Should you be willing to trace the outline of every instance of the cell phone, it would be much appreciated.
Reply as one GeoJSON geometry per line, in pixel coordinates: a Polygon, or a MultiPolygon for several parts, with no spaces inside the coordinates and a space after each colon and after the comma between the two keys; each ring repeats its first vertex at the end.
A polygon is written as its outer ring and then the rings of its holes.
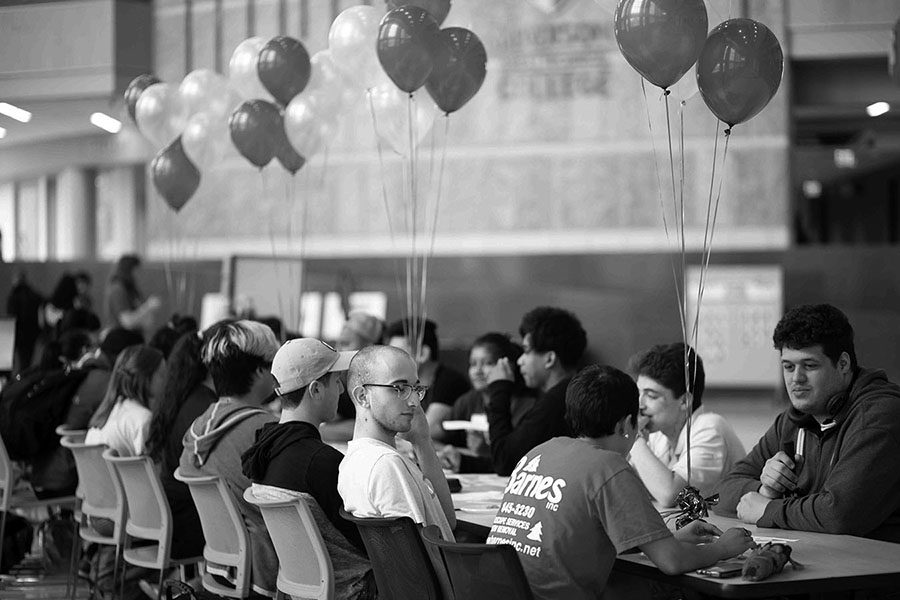
{"type": "Polygon", "coordinates": [[[456,493],[461,491],[462,489],[461,481],[457,478],[452,478],[447,478],[448,485],[450,493],[456,493]]]}
{"type": "Polygon", "coordinates": [[[698,569],[696,573],[716,578],[728,578],[737,576],[742,572],[743,566],[743,562],[732,561],[727,562],[722,562],[710,567],[702,569],[698,569]]]}

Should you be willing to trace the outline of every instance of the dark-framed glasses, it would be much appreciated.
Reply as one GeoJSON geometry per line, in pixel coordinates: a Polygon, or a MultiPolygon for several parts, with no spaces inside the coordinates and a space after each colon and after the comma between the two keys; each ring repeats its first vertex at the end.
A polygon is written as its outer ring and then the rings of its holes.
{"type": "Polygon", "coordinates": [[[389,388],[394,390],[401,401],[405,401],[409,399],[414,391],[418,400],[421,401],[428,390],[428,386],[415,385],[404,383],[385,384],[371,383],[362,384],[362,387],[376,387],[389,388]]]}

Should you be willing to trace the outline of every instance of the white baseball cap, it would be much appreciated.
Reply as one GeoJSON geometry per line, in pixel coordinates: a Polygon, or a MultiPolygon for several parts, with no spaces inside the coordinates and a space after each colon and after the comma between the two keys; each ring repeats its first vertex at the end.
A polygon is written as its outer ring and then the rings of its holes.
{"type": "Polygon", "coordinates": [[[355,351],[339,352],[327,344],[319,340],[311,338],[300,338],[287,341],[277,352],[272,363],[271,372],[276,381],[275,391],[279,395],[283,395],[307,386],[327,373],[332,372],[346,371],[352,358],[356,353],[355,351]]]}

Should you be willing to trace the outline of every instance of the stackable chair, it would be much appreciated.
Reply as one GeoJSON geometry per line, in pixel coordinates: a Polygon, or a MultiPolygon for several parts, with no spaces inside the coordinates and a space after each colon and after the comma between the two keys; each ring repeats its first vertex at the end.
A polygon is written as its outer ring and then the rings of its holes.
{"type": "Polygon", "coordinates": [[[117,581],[119,561],[123,544],[126,509],[125,499],[113,473],[111,465],[104,460],[103,455],[107,448],[105,444],[91,445],[77,442],[67,436],[61,440],[61,445],[72,452],[79,478],[79,491],[81,502],[81,523],[79,529],[79,537],[84,541],[101,545],[114,546],[116,559],[114,564],[113,583],[113,591],[117,581]],[[111,521],[114,528],[112,535],[106,536],[95,530],[91,524],[90,518],[103,518],[111,521]]]}
{"type": "Polygon", "coordinates": [[[235,574],[233,587],[220,583],[205,569],[202,575],[202,584],[206,590],[217,595],[233,598],[248,598],[251,582],[250,541],[248,531],[233,494],[223,479],[218,476],[186,476],[178,468],[174,474],[175,479],[187,484],[198,512],[205,540],[203,555],[208,565],[212,563],[234,569],[235,574]]]}
{"type": "Polygon", "coordinates": [[[343,518],[355,523],[358,527],[372,565],[380,600],[405,600],[411,598],[423,600],[448,600],[434,567],[428,555],[419,532],[420,527],[408,517],[390,518],[357,518],[342,509],[340,513],[343,518]]]}
{"type": "Polygon", "coordinates": [[[125,562],[140,567],[159,570],[160,575],[157,598],[161,598],[166,571],[173,566],[180,566],[182,579],[185,579],[184,565],[197,563],[202,560],[201,556],[178,559],[171,558],[171,543],[173,531],[171,511],[158,474],[151,459],[147,456],[131,457],[120,457],[108,448],[102,456],[112,467],[126,499],[127,513],[122,556],[125,562]],[[131,548],[131,538],[153,542],[149,545],[131,548]]]}
{"type": "Polygon", "coordinates": [[[533,600],[533,596],[516,551],[512,546],[448,542],[441,539],[438,528],[431,526],[421,530],[421,536],[433,561],[442,560],[444,563],[435,563],[435,569],[446,567],[455,600],[491,600],[498,598],[513,600],[533,600]]]}
{"type": "Polygon", "coordinates": [[[307,502],[316,502],[311,496],[285,501],[274,501],[258,499],[253,493],[252,487],[244,491],[244,498],[247,502],[259,507],[279,560],[279,570],[277,578],[277,589],[280,596],[285,594],[311,600],[333,600],[335,593],[333,566],[322,536],[307,502]]]}
{"type": "MultiPolygon", "coordinates": [[[[30,489],[19,491],[15,490],[15,480],[12,462],[2,438],[0,438],[0,514],[0,542],[4,539],[7,517],[10,510],[25,510],[45,508],[49,510],[55,508],[60,509],[64,508],[75,509],[77,500],[75,495],[44,499],[38,499],[30,489]]],[[[66,595],[69,596],[70,579],[73,575],[75,564],[73,551],[72,562],[68,573],[66,595]]],[[[0,560],[2,560],[2,544],[0,544],[0,560]]]]}
{"type": "Polygon", "coordinates": [[[55,430],[55,432],[60,438],[67,437],[72,441],[76,443],[83,443],[87,434],[87,430],[77,429],[70,429],[64,424],[58,426],[55,430]]]}

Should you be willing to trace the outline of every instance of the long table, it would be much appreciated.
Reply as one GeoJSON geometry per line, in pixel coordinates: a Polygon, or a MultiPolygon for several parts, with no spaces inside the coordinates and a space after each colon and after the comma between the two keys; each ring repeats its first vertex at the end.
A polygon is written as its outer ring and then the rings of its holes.
{"type": "MultiPolygon", "coordinates": [[[[728,579],[715,579],[692,572],[678,576],[666,576],[642,553],[620,555],[615,562],[614,571],[667,582],[673,585],[721,598],[757,598],[783,594],[799,594],[876,589],[900,589],[900,545],[846,535],[834,535],[800,531],[757,528],[726,517],[711,515],[708,520],[724,530],[730,527],[746,527],[758,538],[789,538],[793,557],[805,566],[801,571],[787,565],[782,573],[760,582],[745,581],[740,577],[728,579]]],[[[508,478],[493,475],[459,474],[462,491],[453,495],[459,529],[486,539],[508,478]]]]}

